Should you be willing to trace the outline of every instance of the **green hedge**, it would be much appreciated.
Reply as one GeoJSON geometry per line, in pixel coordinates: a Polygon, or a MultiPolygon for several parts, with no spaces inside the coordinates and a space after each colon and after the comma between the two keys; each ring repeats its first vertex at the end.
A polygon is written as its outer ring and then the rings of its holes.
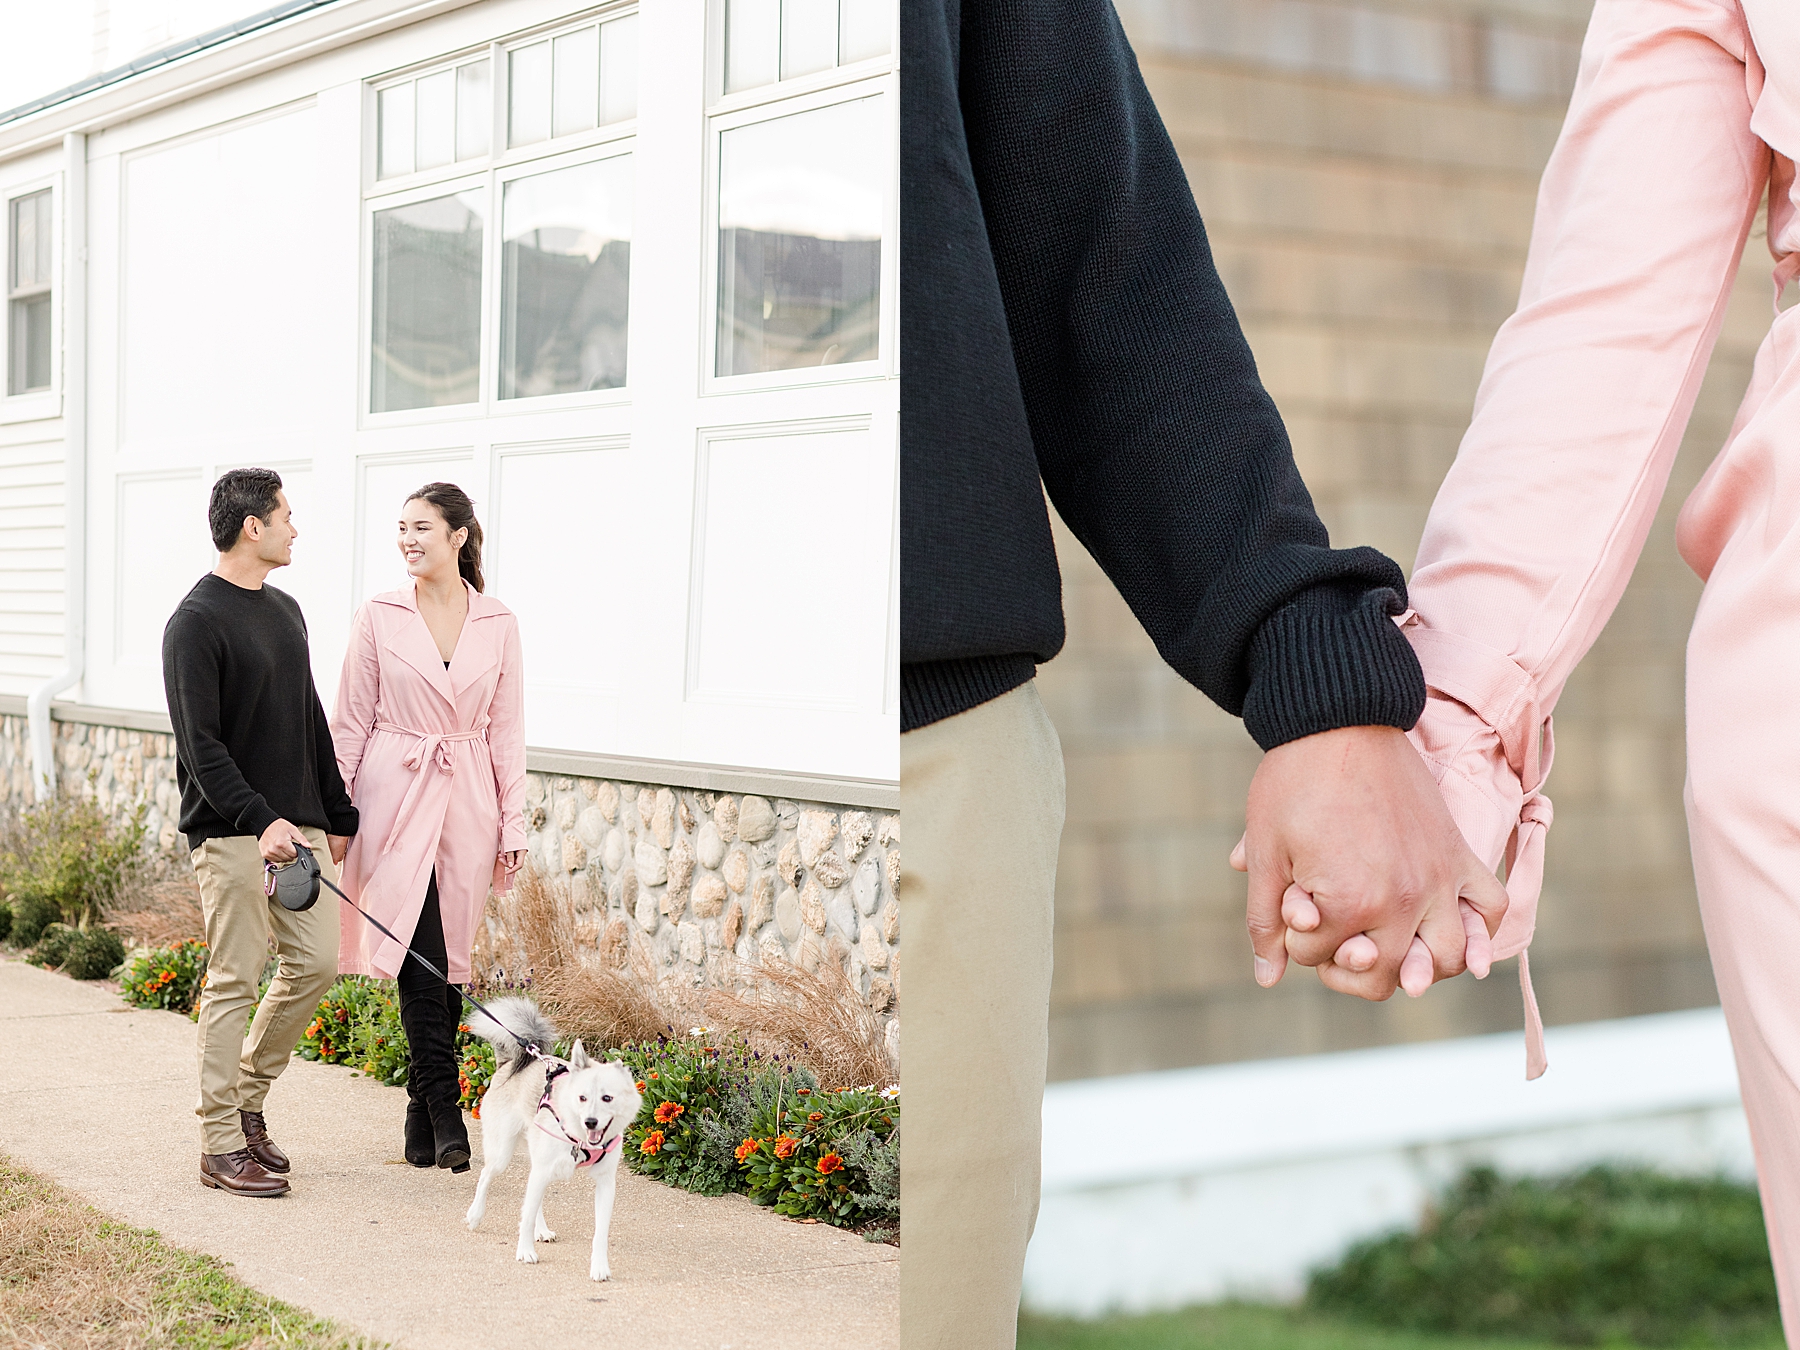
{"type": "Polygon", "coordinates": [[[1624,1341],[1650,1346],[1725,1346],[1766,1337],[1779,1329],[1775,1287],[1758,1196],[1754,1187],[1726,1180],[1677,1178],[1647,1170],[1598,1167],[1561,1180],[1504,1179],[1488,1168],[1470,1171],[1442,1198],[1418,1233],[1398,1234],[1357,1245],[1337,1266],[1315,1273],[1307,1296],[1310,1307],[1381,1326],[1468,1335],[1531,1337],[1572,1345],[1603,1345],[1624,1341]]]}

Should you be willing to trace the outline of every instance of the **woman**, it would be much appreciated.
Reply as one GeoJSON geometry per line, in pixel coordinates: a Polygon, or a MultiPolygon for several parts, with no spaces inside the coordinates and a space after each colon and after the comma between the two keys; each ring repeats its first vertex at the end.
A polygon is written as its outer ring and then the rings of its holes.
{"type": "MultiPolygon", "coordinates": [[[[1471,846],[1491,865],[1509,860],[1512,903],[1495,944],[1496,958],[1523,951],[1532,935],[1550,806],[1539,789],[1551,761],[1550,714],[1570,674],[1615,607],[1649,530],[1725,313],[1742,250],[1765,191],[1778,287],[1800,272],[1800,7],[1791,0],[1598,0],[1566,121],[1542,182],[1519,307],[1491,348],[1472,423],[1428,520],[1409,594],[1417,616],[1407,624],[1433,696],[1414,734],[1471,846]]],[[[1728,441],[1682,510],[1676,535],[1681,554],[1706,582],[1688,645],[1688,815],[1699,897],[1718,989],[1733,1039],[1790,1344],[1800,1345],[1800,996],[1800,703],[1792,690],[1800,629],[1800,316],[1790,308],[1773,321],[1728,441]]],[[[1544,1067],[1534,1010],[1529,1073],[1544,1067]]]]}
{"type": "MultiPolygon", "coordinates": [[[[521,812],[525,772],[521,651],[516,619],[504,605],[482,593],[481,528],[466,493],[451,483],[430,483],[408,498],[400,515],[398,545],[413,584],[368,600],[355,619],[331,725],[339,766],[362,820],[343,864],[343,887],[360,905],[455,982],[469,979],[471,945],[490,888],[504,892],[524,858],[525,835],[521,812]]],[[[467,1171],[471,1151],[461,1108],[453,1045],[461,1011],[461,996],[348,906],[342,907],[339,967],[345,972],[398,978],[402,1025],[411,1049],[404,1155],[415,1166],[467,1171]]]]}

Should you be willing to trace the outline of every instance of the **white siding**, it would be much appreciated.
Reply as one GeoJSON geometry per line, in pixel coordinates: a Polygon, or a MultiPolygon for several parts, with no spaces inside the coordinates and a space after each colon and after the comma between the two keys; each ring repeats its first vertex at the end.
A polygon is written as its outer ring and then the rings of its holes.
{"type": "Polygon", "coordinates": [[[23,439],[42,436],[46,424],[33,423],[11,428],[0,427],[0,693],[27,694],[62,667],[63,658],[63,444],[61,440],[23,439]]]}

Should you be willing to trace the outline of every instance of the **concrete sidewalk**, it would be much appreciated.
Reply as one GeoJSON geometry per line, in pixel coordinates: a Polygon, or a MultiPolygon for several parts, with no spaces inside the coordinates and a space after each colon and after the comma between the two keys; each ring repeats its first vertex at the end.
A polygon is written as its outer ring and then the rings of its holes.
{"type": "Polygon", "coordinates": [[[512,1258],[528,1163],[521,1156],[495,1184],[481,1231],[471,1234],[462,1222],[481,1162],[477,1125],[475,1170],[463,1175],[411,1168],[400,1157],[405,1094],[333,1066],[294,1061],[265,1105],[271,1133],[293,1160],[293,1194],[280,1200],[249,1200],[199,1184],[195,1026],[179,1014],[129,1009],[111,992],[9,960],[0,964],[0,1151],[125,1222],[156,1230],[173,1244],[228,1259],[239,1279],[262,1291],[406,1348],[669,1350],[670,1346],[789,1350],[797,1337],[820,1335],[867,1350],[899,1345],[899,1251],[830,1228],[785,1221],[738,1196],[704,1199],[621,1170],[611,1238],[612,1281],[596,1285],[586,1275],[592,1232],[592,1187],[585,1177],[551,1188],[544,1211],[559,1240],[539,1246],[540,1264],[522,1266],[512,1258]]]}

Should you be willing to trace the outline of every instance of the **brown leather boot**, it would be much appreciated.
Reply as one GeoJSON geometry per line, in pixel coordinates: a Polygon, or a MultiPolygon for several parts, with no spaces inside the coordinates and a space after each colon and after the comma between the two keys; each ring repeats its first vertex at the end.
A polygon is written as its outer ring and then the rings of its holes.
{"type": "Polygon", "coordinates": [[[257,1161],[249,1149],[245,1148],[226,1154],[201,1154],[200,1179],[204,1185],[236,1194],[261,1198],[272,1198],[287,1195],[291,1189],[286,1178],[269,1173],[257,1161]]]}
{"type": "Polygon", "coordinates": [[[258,1163],[268,1172],[286,1174],[290,1169],[289,1159],[268,1135],[264,1113],[240,1110],[240,1119],[248,1150],[258,1163]]]}

